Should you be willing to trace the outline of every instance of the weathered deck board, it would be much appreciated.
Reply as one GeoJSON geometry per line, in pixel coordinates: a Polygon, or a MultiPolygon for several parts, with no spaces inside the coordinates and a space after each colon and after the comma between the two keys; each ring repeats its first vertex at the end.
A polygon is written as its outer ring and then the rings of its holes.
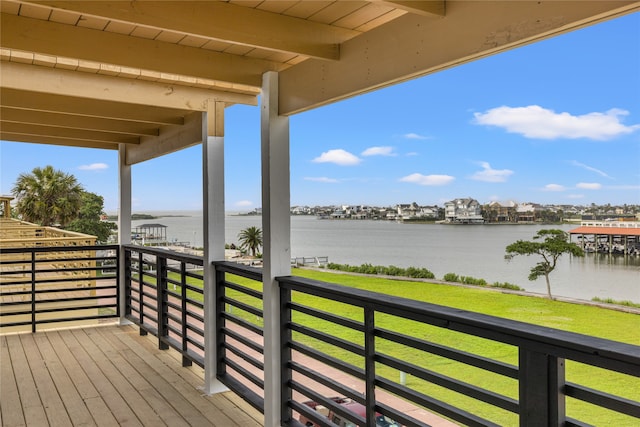
{"type": "Polygon", "coordinates": [[[202,385],[202,371],[199,367],[183,368],[178,352],[157,350],[157,343],[151,338],[138,336],[137,327],[104,326],[100,327],[0,336],[0,425],[9,427],[18,426],[48,426],[62,425],[85,426],[97,425],[114,426],[172,426],[257,427],[262,425],[262,416],[239,397],[230,392],[206,397],[197,387],[202,385]]]}

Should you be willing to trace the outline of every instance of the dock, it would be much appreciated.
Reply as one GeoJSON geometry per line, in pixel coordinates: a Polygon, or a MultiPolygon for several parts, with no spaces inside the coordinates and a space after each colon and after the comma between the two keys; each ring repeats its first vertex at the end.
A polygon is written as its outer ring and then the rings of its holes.
{"type": "Polygon", "coordinates": [[[592,221],[583,221],[580,227],[569,231],[570,237],[574,235],[578,236],[580,246],[587,252],[629,255],[636,256],[640,256],[640,222],[614,221],[604,221],[600,222],[592,221]]]}

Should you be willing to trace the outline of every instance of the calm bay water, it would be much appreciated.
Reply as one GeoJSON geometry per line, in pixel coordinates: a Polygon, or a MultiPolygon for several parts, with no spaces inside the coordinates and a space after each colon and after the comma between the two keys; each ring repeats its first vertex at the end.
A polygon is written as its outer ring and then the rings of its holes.
{"type": "MultiPolygon", "coordinates": [[[[440,279],[448,272],[485,279],[489,282],[499,281],[516,284],[531,292],[547,293],[543,277],[533,282],[527,279],[530,268],[538,261],[538,256],[518,257],[508,262],[504,260],[504,250],[507,245],[519,239],[530,240],[539,229],[551,227],[536,225],[472,225],[406,224],[389,221],[321,220],[313,216],[291,216],[291,251],[293,257],[328,256],[330,262],[357,265],[364,263],[379,265],[411,266],[428,268],[440,279]]],[[[589,300],[594,297],[628,300],[640,303],[640,257],[629,257],[588,254],[583,258],[572,258],[564,254],[551,277],[552,294],[589,300]]],[[[155,215],[185,215],[178,217],[163,217],[156,220],[133,221],[133,227],[146,223],[159,223],[167,226],[167,239],[202,246],[202,216],[200,212],[148,212],[155,215]]],[[[227,215],[226,220],[226,243],[236,243],[239,231],[250,226],[261,226],[261,216],[227,215]]],[[[567,231],[577,227],[572,225],[552,226],[567,231]]]]}

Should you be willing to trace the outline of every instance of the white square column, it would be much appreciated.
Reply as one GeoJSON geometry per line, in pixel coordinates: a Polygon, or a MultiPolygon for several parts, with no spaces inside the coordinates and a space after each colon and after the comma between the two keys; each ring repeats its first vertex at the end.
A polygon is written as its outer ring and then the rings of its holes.
{"type": "Polygon", "coordinates": [[[213,394],[229,390],[216,378],[217,372],[217,356],[216,333],[218,320],[216,316],[216,296],[215,270],[212,261],[225,261],[225,205],[224,182],[224,103],[209,101],[208,113],[203,113],[202,130],[203,192],[203,239],[204,251],[203,264],[204,320],[205,324],[204,385],[204,393],[213,394]]]}
{"type": "MultiPolygon", "coordinates": [[[[126,144],[120,143],[118,151],[118,159],[119,163],[118,170],[119,174],[118,183],[119,192],[118,211],[118,245],[131,244],[132,193],[131,165],[127,164],[126,157],[126,152],[127,148],[126,144]]],[[[120,245],[119,252],[120,259],[118,275],[119,279],[118,284],[119,297],[118,304],[120,312],[120,316],[119,320],[120,324],[129,324],[130,322],[125,319],[126,296],[125,287],[125,271],[126,267],[124,261],[124,250],[120,245]]]]}
{"type": "Polygon", "coordinates": [[[280,296],[278,284],[274,277],[291,274],[290,228],[290,186],[289,141],[289,117],[278,115],[278,72],[268,72],[263,75],[261,114],[261,153],[262,175],[262,214],[263,236],[263,294],[264,328],[264,393],[265,397],[264,410],[264,427],[280,427],[281,399],[282,386],[281,382],[280,319],[280,296]]]}

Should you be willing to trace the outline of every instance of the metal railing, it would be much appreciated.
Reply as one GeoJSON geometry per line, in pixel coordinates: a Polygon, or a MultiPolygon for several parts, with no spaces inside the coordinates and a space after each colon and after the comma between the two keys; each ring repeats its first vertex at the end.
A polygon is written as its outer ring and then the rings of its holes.
{"type": "MultiPolygon", "coordinates": [[[[640,402],[565,381],[565,362],[570,363],[572,371],[579,363],[594,375],[611,375],[611,382],[625,376],[628,384],[640,386],[640,347],[481,314],[295,277],[280,277],[281,290],[283,367],[283,421],[298,426],[294,411],[321,426],[331,426],[324,417],[303,403],[305,399],[317,402],[357,425],[374,426],[376,414],[383,414],[407,426],[425,426],[427,422],[398,409],[392,402],[400,399],[418,408],[423,408],[465,425],[584,426],[589,424],[566,415],[566,401],[570,398],[623,414],[624,421],[614,425],[631,425],[640,422],[640,402]],[[365,418],[346,410],[327,397],[333,394],[345,396],[363,405],[367,409],[365,418]],[[482,403],[483,409],[465,410],[463,405],[455,406],[445,397],[454,394],[482,403]],[[337,381],[344,373],[351,379],[346,382],[337,381]],[[410,377],[410,384],[404,384],[403,374],[410,377]],[[301,364],[297,355],[303,355],[306,361],[301,364]],[[464,372],[464,377],[456,377],[456,372],[464,372]],[[497,422],[491,419],[497,413],[497,422]]],[[[579,416],[582,411],[576,410],[570,415],[579,416]]]]}
{"type": "Polygon", "coordinates": [[[131,245],[123,245],[125,269],[125,317],[140,327],[141,336],[150,333],[158,338],[159,349],[166,349],[170,347],[181,353],[183,366],[190,366],[193,362],[204,368],[204,330],[202,257],[173,252],[168,250],[131,245]]]}
{"type": "Polygon", "coordinates": [[[113,319],[119,317],[117,280],[119,258],[117,245],[101,246],[86,246],[24,247],[0,249],[0,330],[4,333],[29,331],[33,332],[46,327],[58,327],[96,323],[106,319],[113,319]]]}
{"type": "MultiPolygon", "coordinates": [[[[619,389],[637,390],[640,376],[640,347],[427,303],[291,276],[279,277],[281,314],[282,420],[285,425],[299,426],[301,416],[320,426],[332,426],[331,422],[304,402],[313,401],[358,426],[374,426],[376,416],[385,415],[407,426],[426,426],[430,422],[423,414],[449,419],[465,425],[584,426],[599,420],[581,419],[583,404],[599,408],[618,426],[640,422],[640,404],[634,392],[621,397],[619,389]],[[365,407],[364,417],[343,408],[331,396],[343,396],[365,407]],[[598,390],[589,379],[597,376],[617,385],[598,390]]],[[[0,326],[4,329],[28,326],[34,332],[39,324],[118,317],[118,288],[116,283],[119,261],[124,263],[125,300],[124,317],[139,325],[141,334],[151,333],[158,337],[159,349],[174,348],[182,354],[184,365],[204,365],[204,334],[202,257],[131,245],[3,249],[0,253],[0,326]],[[120,247],[124,258],[117,257],[120,247]]],[[[217,378],[260,410],[264,410],[263,313],[262,270],[229,262],[215,262],[217,378]]]]}
{"type": "Polygon", "coordinates": [[[216,332],[217,354],[217,376],[220,381],[260,411],[264,411],[264,369],[262,277],[262,270],[257,268],[230,262],[215,262],[216,276],[216,316],[218,328],[216,332]]]}

